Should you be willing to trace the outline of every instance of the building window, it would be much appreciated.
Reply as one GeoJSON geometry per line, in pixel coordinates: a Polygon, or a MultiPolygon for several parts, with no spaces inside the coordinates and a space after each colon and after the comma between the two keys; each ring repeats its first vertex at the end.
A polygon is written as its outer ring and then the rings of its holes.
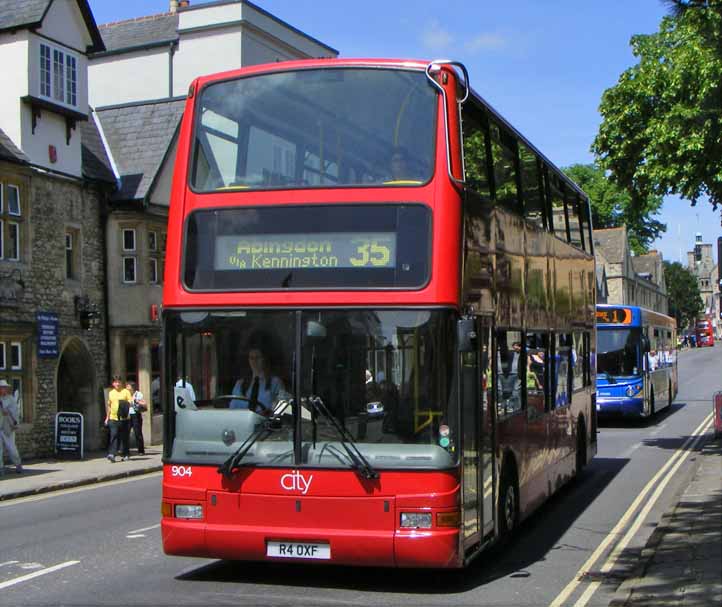
{"type": "Polygon", "coordinates": [[[51,97],[51,78],[50,55],[50,49],[47,45],[41,44],[40,47],[40,95],[46,97],[51,97]]]}
{"type": "Polygon", "coordinates": [[[57,48],[53,48],[46,44],[40,44],[40,95],[70,106],[77,106],[77,58],[73,55],[57,48]]]}
{"type": "Polygon", "coordinates": [[[73,106],[77,106],[77,63],[75,57],[68,55],[66,65],[66,103],[73,106]]]}
{"type": "MultiPolygon", "coordinates": [[[[21,211],[19,189],[18,187],[10,184],[6,185],[7,191],[7,200],[8,214],[15,216],[21,216],[21,211]]],[[[0,212],[2,212],[2,206],[0,203],[0,212]]]]}
{"type": "Polygon", "coordinates": [[[33,413],[25,408],[27,403],[28,407],[32,400],[25,402],[23,397],[30,385],[25,370],[27,366],[23,358],[23,352],[28,350],[28,339],[20,339],[16,336],[6,336],[0,335],[0,377],[10,384],[12,393],[18,403],[19,422],[30,421],[33,413]]]}
{"type": "Polygon", "coordinates": [[[0,259],[6,259],[12,261],[19,261],[21,257],[21,253],[23,221],[19,187],[15,185],[0,183],[0,259]]]}
{"type": "Polygon", "coordinates": [[[79,279],[80,261],[80,234],[78,229],[67,228],[65,236],[65,241],[66,279],[79,279]]]}
{"type": "Polygon", "coordinates": [[[148,277],[149,283],[154,284],[158,284],[158,260],[155,258],[149,258],[149,272],[148,277]]]}
{"type": "Polygon", "coordinates": [[[20,227],[18,223],[14,222],[8,222],[8,245],[7,258],[12,261],[19,261],[20,257],[20,227]]]}
{"type": "Polygon", "coordinates": [[[126,381],[132,381],[137,383],[138,379],[138,355],[137,346],[134,344],[126,344],[125,351],[125,377],[126,381]]]}
{"type": "Polygon", "coordinates": [[[149,231],[148,234],[148,247],[150,251],[157,251],[157,232],[155,231],[149,231]]]}
{"type": "Polygon", "coordinates": [[[22,370],[22,345],[18,342],[11,342],[10,347],[10,370],[22,370]]]}
{"type": "Polygon", "coordinates": [[[122,246],[124,251],[136,251],[136,242],[135,238],[136,234],[135,229],[130,228],[126,228],[122,230],[122,246]]]}
{"type": "Polygon", "coordinates": [[[136,283],[137,279],[136,274],[136,257],[123,257],[123,283],[136,283]]]}

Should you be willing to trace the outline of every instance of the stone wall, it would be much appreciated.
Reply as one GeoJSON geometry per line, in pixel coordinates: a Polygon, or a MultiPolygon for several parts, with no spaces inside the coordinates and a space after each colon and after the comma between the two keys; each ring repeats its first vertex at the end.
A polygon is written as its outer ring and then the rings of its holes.
{"type": "MultiPolygon", "coordinates": [[[[102,388],[107,380],[107,350],[105,324],[105,290],[104,235],[101,220],[101,210],[105,195],[102,190],[81,181],[30,171],[23,202],[26,213],[25,243],[20,268],[24,286],[17,306],[3,309],[0,330],[20,332],[24,335],[26,368],[24,372],[24,409],[27,419],[18,430],[15,440],[24,459],[52,454],[54,447],[54,423],[58,405],[61,360],[64,360],[63,383],[62,390],[78,393],[78,410],[94,409],[87,418],[97,420],[98,411],[102,406],[102,388]],[[37,312],[50,312],[58,315],[58,357],[46,358],[37,357],[37,312]],[[79,235],[77,278],[67,280],[65,238],[67,228],[79,235]],[[81,327],[76,308],[76,298],[85,298],[99,310],[99,323],[87,331],[81,327]]],[[[86,429],[86,437],[89,429],[99,435],[99,428],[86,429]]]]}

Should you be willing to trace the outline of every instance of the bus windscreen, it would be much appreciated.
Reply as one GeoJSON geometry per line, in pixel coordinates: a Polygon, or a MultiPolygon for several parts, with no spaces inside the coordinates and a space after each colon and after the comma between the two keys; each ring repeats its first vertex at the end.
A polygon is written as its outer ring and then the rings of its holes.
{"type": "Polygon", "coordinates": [[[185,242],[185,283],[190,290],[262,290],[312,288],[374,289],[379,288],[420,288],[429,280],[431,211],[421,204],[381,205],[330,205],[229,208],[198,211],[189,216],[185,242]]]}

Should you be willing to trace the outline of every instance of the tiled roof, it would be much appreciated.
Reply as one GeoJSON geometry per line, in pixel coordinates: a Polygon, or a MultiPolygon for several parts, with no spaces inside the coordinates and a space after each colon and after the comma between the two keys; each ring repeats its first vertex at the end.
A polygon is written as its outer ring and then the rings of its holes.
{"type": "Polygon", "coordinates": [[[84,178],[115,184],[115,177],[100,134],[92,114],[87,121],[81,121],[79,124],[81,139],[82,171],[84,178]]]}
{"type": "Polygon", "coordinates": [[[46,11],[52,0],[0,0],[0,31],[7,29],[20,28],[40,23],[46,11]]]}
{"type": "Polygon", "coordinates": [[[105,45],[107,53],[130,48],[139,47],[173,41],[178,39],[177,27],[178,23],[178,15],[170,13],[163,14],[100,25],[99,30],[105,45]]]}
{"type": "Polygon", "coordinates": [[[623,263],[625,253],[626,231],[626,227],[621,227],[617,228],[611,228],[594,230],[593,237],[596,246],[602,249],[603,255],[609,263],[623,263]]]}
{"type": "Polygon", "coordinates": [[[15,145],[0,128],[0,159],[5,160],[9,160],[15,162],[25,163],[29,162],[28,157],[19,149],[15,145]]]}
{"type": "Polygon", "coordinates": [[[164,158],[181,118],[185,103],[185,98],[182,98],[95,109],[121,179],[121,190],[115,194],[114,199],[126,201],[143,199],[147,194],[164,158]]]}
{"type": "Polygon", "coordinates": [[[656,284],[661,284],[661,276],[663,272],[662,257],[660,253],[654,251],[646,254],[637,256],[632,258],[632,263],[635,273],[643,275],[651,275],[650,281],[656,284]]]}
{"type": "MultiPolygon", "coordinates": [[[[41,25],[43,19],[53,0],[0,0],[0,31],[27,28],[41,25]]],[[[87,0],[75,0],[81,13],[92,41],[89,51],[104,51],[103,43],[101,38],[91,10],[87,0]]],[[[61,0],[66,2],[71,0],[61,0]]]]}

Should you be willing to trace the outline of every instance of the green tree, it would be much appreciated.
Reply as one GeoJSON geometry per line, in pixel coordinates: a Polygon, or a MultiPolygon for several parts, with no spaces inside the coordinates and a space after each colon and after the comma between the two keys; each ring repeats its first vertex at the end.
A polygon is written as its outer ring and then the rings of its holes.
{"type": "Polygon", "coordinates": [[[697,280],[694,274],[678,262],[671,262],[664,261],[664,273],[669,299],[669,313],[676,318],[678,326],[680,330],[688,326],[703,312],[704,308],[697,280]]]}
{"type": "Polygon", "coordinates": [[[650,195],[641,204],[633,205],[631,195],[607,177],[602,169],[596,164],[575,164],[562,170],[589,195],[592,212],[592,224],[595,229],[627,226],[630,245],[636,254],[647,253],[650,244],[666,231],[666,226],[656,219],[662,204],[662,196],[650,195]]]}
{"type": "Polygon", "coordinates": [[[722,199],[722,0],[679,0],[669,2],[671,14],[663,18],[657,34],[632,36],[631,46],[638,63],[624,72],[615,86],[604,92],[600,107],[602,122],[592,147],[602,167],[618,185],[629,191],[634,205],[640,205],[651,196],[677,194],[694,204],[706,195],[715,209],[722,199]]]}

